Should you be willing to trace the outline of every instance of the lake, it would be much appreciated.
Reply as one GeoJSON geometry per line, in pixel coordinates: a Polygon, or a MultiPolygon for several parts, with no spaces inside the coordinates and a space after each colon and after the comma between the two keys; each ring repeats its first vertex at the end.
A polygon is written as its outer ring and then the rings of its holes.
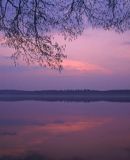
{"type": "Polygon", "coordinates": [[[108,102],[92,102],[88,103],[76,102],[50,102],[28,101],[18,102],[0,102],[0,160],[10,159],[9,160],[15,159],[38,160],[44,159],[49,160],[130,160],[130,103],[108,102]]]}

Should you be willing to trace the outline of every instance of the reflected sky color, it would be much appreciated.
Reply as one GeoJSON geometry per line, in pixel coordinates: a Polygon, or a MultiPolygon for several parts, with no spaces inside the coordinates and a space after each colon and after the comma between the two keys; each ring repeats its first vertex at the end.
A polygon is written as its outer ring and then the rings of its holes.
{"type": "Polygon", "coordinates": [[[36,152],[44,155],[55,160],[56,159],[73,159],[74,157],[78,157],[82,160],[88,157],[95,160],[95,157],[104,160],[104,157],[112,160],[117,159],[121,159],[128,160],[130,156],[130,151],[129,153],[130,145],[130,110],[129,103],[107,103],[103,102],[95,103],[62,103],[58,102],[54,103],[48,102],[10,102],[12,103],[5,102],[1,102],[0,105],[0,155],[22,155],[29,152],[36,152]]]}
{"type": "Polygon", "coordinates": [[[129,73],[130,67],[130,41],[129,36],[130,32],[120,33],[120,34],[113,31],[106,31],[98,29],[93,30],[88,28],[84,33],[75,40],[71,41],[64,41],[62,36],[57,36],[55,38],[59,43],[64,44],[66,43],[66,49],[65,53],[68,57],[63,63],[64,69],[61,73],[47,69],[41,68],[35,65],[28,66],[21,61],[20,61],[18,66],[14,67],[13,63],[9,57],[13,50],[3,47],[0,48],[0,89],[31,89],[29,90],[37,89],[70,89],[70,88],[74,89],[78,88],[101,89],[126,89],[130,88],[130,71],[129,73]]]}

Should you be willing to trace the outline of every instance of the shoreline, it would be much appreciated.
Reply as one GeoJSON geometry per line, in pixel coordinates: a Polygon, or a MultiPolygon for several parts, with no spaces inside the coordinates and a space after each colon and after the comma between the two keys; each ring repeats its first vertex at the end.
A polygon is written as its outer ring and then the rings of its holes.
{"type": "Polygon", "coordinates": [[[37,101],[56,101],[75,102],[89,102],[100,101],[119,102],[130,102],[130,90],[111,90],[105,91],[87,90],[55,90],[29,91],[11,90],[0,90],[0,101],[28,101],[32,100],[37,101]]]}

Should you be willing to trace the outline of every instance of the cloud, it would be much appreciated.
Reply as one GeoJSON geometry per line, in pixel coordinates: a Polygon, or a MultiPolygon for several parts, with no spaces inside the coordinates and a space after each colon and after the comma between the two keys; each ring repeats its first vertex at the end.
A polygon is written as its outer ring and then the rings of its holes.
{"type": "Polygon", "coordinates": [[[130,45],[130,41],[126,41],[121,44],[125,45],[130,45]]]}
{"type": "Polygon", "coordinates": [[[78,71],[81,72],[85,73],[83,72],[89,73],[94,72],[99,73],[99,72],[107,74],[110,74],[111,72],[111,71],[105,68],[98,65],[93,64],[89,63],[76,60],[66,60],[63,62],[63,66],[65,69],[78,71]]]}
{"type": "Polygon", "coordinates": [[[9,60],[10,58],[10,56],[8,56],[0,55],[0,59],[9,60]]]}

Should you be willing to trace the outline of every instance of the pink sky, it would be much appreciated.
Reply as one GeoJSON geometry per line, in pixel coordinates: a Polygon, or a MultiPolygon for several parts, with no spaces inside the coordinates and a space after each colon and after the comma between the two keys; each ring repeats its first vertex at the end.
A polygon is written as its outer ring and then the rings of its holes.
{"type": "Polygon", "coordinates": [[[35,65],[29,66],[25,65],[21,60],[16,68],[15,68],[12,62],[9,57],[13,51],[11,49],[3,47],[0,48],[0,89],[51,89],[81,89],[85,88],[92,89],[130,89],[130,41],[129,36],[130,32],[126,32],[122,34],[117,33],[113,31],[96,30],[86,29],[84,33],[75,40],[71,41],[64,41],[62,37],[56,37],[56,40],[63,44],[66,43],[66,49],[65,54],[67,55],[67,59],[63,63],[64,69],[60,74],[59,72],[41,68],[35,65]]]}

